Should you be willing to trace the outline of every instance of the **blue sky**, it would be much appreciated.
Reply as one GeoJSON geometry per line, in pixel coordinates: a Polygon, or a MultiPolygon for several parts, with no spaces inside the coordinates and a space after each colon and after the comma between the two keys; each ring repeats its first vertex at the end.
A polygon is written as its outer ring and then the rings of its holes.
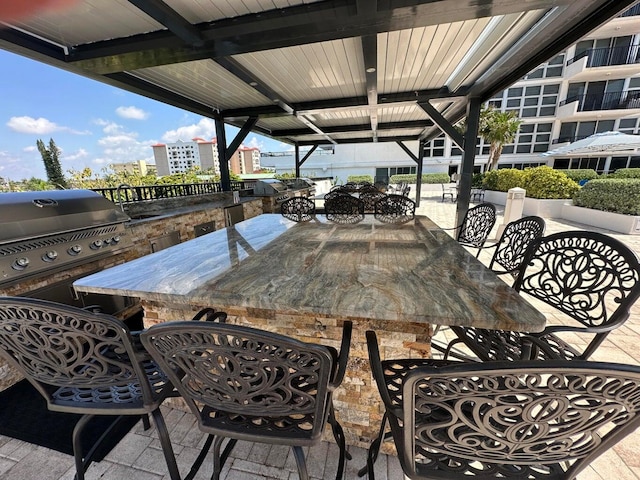
{"type": "MultiPolygon", "coordinates": [[[[159,142],[188,141],[195,137],[210,139],[216,135],[213,120],[56,68],[5,51],[0,49],[0,91],[2,95],[0,102],[0,177],[13,180],[35,177],[46,179],[43,163],[36,146],[37,139],[42,139],[47,145],[51,137],[62,152],[60,160],[64,174],[71,170],[81,170],[87,167],[99,175],[109,164],[141,160],[153,163],[152,145],[159,142]]],[[[258,147],[262,151],[290,151],[292,146],[252,133],[246,137],[244,145],[258,147]]],[[[238,129],[227,126],[227,138],[232,139],[238,129]]]]}

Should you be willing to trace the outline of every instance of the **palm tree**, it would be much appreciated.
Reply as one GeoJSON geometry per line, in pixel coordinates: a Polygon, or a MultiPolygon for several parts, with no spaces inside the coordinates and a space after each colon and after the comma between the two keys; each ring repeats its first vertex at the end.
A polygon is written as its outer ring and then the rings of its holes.
{"type": "Polygon", "coordinates": [[[487,170],[494,170],[497,166],[504,145],[513,142],[518,131],[519,127],[522,122],[518,117],[516,111],[500,111],[490,106],[482,109],[480,114],[479,129],[478,133],[485,141],[490,144],[489,157],[487,163],[487,170]]]}

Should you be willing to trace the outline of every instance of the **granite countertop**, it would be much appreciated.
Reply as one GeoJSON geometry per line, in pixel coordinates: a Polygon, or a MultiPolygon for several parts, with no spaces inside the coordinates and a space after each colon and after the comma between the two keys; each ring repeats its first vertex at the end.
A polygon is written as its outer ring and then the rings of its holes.
{"type": "Polygon", "coordinates": [[[147,300],[169,303],[245,307],[293,313],[323,314],[347,318],[398,320],[535,332],[544,329],[545,317],[424,215],[402,225],[382,224],[369,217],[359,224],[345,225],[331,223],[320,215],[309,223],[294,223],[277,214],[264,214],[251,219],[75,281],[76,291],[136,297],[147,300]]]}

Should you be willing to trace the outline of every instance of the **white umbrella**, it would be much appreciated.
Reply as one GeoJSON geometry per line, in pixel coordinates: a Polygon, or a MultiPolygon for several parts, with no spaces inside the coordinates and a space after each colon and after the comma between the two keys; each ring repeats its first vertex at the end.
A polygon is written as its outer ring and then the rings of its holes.
{"type": "Polygon", "coordinates": [[[631,135],[616,131],[610,131],[595,134],[567,145],[541,154],[541,156],[585,156],[597,154],[609,154],[631,153],[640,147],[640,135],[631,135]]]}

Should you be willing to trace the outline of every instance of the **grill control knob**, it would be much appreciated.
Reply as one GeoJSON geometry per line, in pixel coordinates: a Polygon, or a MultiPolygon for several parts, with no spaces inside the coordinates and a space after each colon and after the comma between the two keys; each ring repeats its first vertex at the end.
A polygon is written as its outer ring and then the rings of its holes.
{"type": "Polygon", "coordinates": [[[21,258],[16,259],[12,266],[13,269],[18,270],[24,270],[29,264],[29,259],[25,257],[21,257],[21,258]]]}
{"type": "Polygon", "coordinates": [[[112,237],[111,242],[114,244],[116,244],[120,242],[121,238],[119,235],[114,235],[116,236],[112,237]]]}
{"type": "Polygon", "coordinates": [[[82,246],[78,244],[72,246],[67,250],[68,254],[74,256],[79,254],[82,250],[82,246]]]}
{"type": "Polygon", "coordinates": [[[57,252],[52,250],[47,252],[43,255],[42,256],[42,260],[46,262],[51,262],[55,260],[58,256],[57,252]]]}
{"type": "Polygon", "coordinates": [[[91,243],[90,248],[94,250],[96,250],[100,249],[103,245],[103,244],[102,240],[95,240],[95,241],[91,243]]]}

